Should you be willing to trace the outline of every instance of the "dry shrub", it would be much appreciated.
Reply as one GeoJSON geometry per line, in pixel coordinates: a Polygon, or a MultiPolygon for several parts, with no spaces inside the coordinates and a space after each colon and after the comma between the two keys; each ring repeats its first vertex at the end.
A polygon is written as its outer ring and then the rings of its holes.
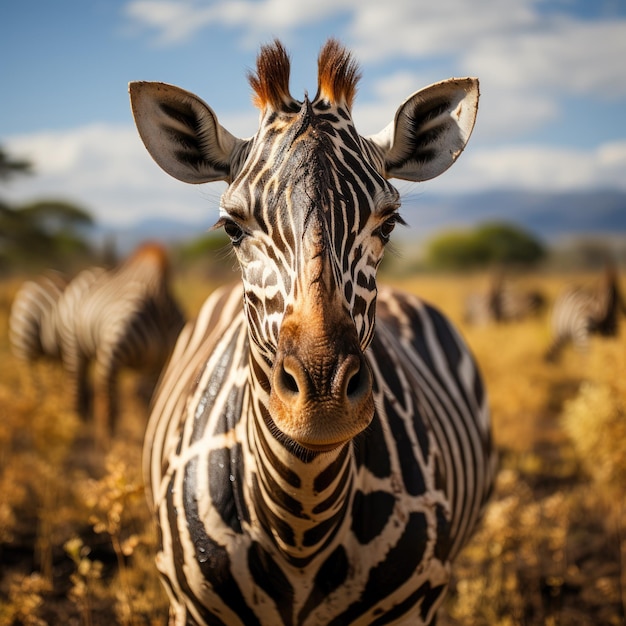
{"type": "Polygon", "coordinates": [[[575,450],[586,470],[594,480],[598,489],[604,492],[609,501],[623,500],[626,493],[626,355],[620,343],[598,340],[593,344],[593,351],[588,358],[588,371],[587,378],[581,385],[577,396],[565,404],[563,415],[564,429],[571,438],[575,450]]]}
{"type": "MultiPolygon", "coordinates": [[[[151,615],[153,619],[167,614],[167,603],[164,592],[156,575],[154,556],[156,549],[156,539],[146,505],[143,486],[137,464],[129,461],[137,451],[122,442],[117,442],[112,451],[106,457],[104,475],[99,479],[87,479],[79,485],[80,496],[89,513],[89,521],[95,533],[110,539],[117,563],[114,584],[109,587],[109,602],[112,591],[117,623],[127,625],[145,623],[145,619],[151,615]]],[[[91,573],[94,563],[88,560],[88,550],[86,546],[81,546],[84,555],[77,564],[77,575],[82,567],[91,573]]],[[[83,582],[80,576],[76,582],[83,582]]]]}
{"type": "Polygon", "coordinates": [[[15,531],[19,524],[19,516],[17,511],[24,506],[27,496],[27,491],[26,487],[22,481],[22,469],[12,465],[2,469],[0,473],[0,493],[2,493],[2,498],[0,501],[0,545],[12,542],[15,536],[15,531]]]}
{"type": "Polygon", "coordinates": [[[41,612],[45,601],[43,596],[52,589],[49,581],[36,572],[29,575],[16,574],[10,577],[8,596],[8,602],[0,604],[0,624],[6,626],[17,624],[28,626],[46,626],[46,621],[40,617],[41,612]]]}
{"type": "Polygon", "coordinates": [[[567,563],[565,555],[568,528],[567,515],[569,504],[564,494],[556,493],[537,500],[530,485],[515,470],[502,470],[498,477],[495,498],[487,510],[480,528],[455,565],[455,579],[447,603],[447,614],[441,623],[468,624],[475,626],[509,626],[520,624],[550,623],[553,618],[549,595],[558,595],[566,574],[567,563]]]}
{"type": "Polygon", "coordinates": [[[593,496],[599,501],[598,510],[606,512],[603,524],[608,534],[614,534],[617,538],[617,550],[620,563],[620,574],[617,586],[610,577],[599,577],[599,593],[620,596],[622,615],[626,614],[626,414],[626,352],[622,341],[595,339],[592,344],[592,350],[586,360],[588,370],[586,380],[582,383],[576,396],[565,404],[562,417],[563,428],[570,437],[576,455],[593,482],[593,496]]]}
{"type": "Polygon", "coordinates": [[[73,604],[78,608],[83,626],[91,626],[95,600],[101,600],[106,597],[106,592],[102,582],[102,576],[103,564],[99,561],[90,559],[89,555],[91,551],[87,545],[86,547],[78,536],[67,541],[64,546],[66,552],[74,562],[76,569],[70,576],[71,587],[68,595],[73,604]]]}

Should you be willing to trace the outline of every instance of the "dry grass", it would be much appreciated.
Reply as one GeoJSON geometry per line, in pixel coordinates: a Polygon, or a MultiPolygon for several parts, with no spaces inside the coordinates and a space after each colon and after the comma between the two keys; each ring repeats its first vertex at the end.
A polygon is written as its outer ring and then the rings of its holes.
{"type": "MultiPolygon", "coordinates": [[[[475,537],[456,562],[454,585],[438,624],[497,625],[555,624],[572,625],[623,624],[626,605],[625,553],[626,439],[626,333],[613,340],[594,338],[587,355],[569,349],[557,365],[544,362],[543,355],[550,340],[548,311],[536,319],[514,324],[474,328],[463,325],[461,305],[465,294],[485,283],[484,276],[469,279],[445,278],[417,280],[407,286],[439,305],[458,324],[481,365],[490,394],[495,441],[500,453],[500,470],[493,500],[475,537]]],[[[569,277],[531,276],[519,280],[528,287],[541,288],[551,301],[569,277]]]]}
{"type": "MultiPolygon", "coordinates": [[[[476,535],[457,561],[452,590],[438,625],[624,624],[624,498],[626,486],[626,332],[614,341],[594,340],[587,355],[568,351],[557,366],[541,359],[550,339],[546,315],[518,324],[472,328],[462,325],[462,305],[465,294],[486,284],[485,276],[425,276],[402,285],[436,304],[458,323],[481,364],[489,390],[501,467],[492,503],[476,535]]],[[[31,371],[19,366],[9,354],[6,333],[8,308],[17,283],[0,285],[0,557],[0,626],[18,624],[163,624],[168,607],[153,566],[154,535],[142,492],[140,473],[141,439],[147,416],[145,407],[134,397],[132,376],[123,379],[123,428],[106,457],[90,444],[90,429],[69,410],[61,371],[57,364],[42,364],[31,371]]],[[[189,313],[196,312],[210,288],[196,280],[184,279],[175,286],[189,313]]],[[[526,276],[519,281],[543,290],[551,300],[565,280],[557,276],[526,276]]]]}

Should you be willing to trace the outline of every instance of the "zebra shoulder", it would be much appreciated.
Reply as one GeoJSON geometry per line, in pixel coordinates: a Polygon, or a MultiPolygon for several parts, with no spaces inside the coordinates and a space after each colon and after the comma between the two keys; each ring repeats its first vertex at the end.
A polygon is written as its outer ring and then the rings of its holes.
{"type": "Polygon", "coordinates": [[[456,327],[440,309],[413,295],[389,288],[383,288],[379,292],[375,338],[372,347],[377,361],[381,363],[388,359],[393,351],[396,367],[402,368],[411,380],[425,382],[425,372],[429,372],[429,377],[435,376],[440,382],[441,388],[452,394],[454,389],[462,389],[467,402],[472,406],[483,428],[487,429],[488,423],[487,397],[480,370],[469,347],[456,327]]]}
{"type": "Polygon", "coordinates": [[[377,304],[377,328],[384,328],[397,337],[402,344],[415,350],[423,357],[436,350],[451,356],[453,352],[467,349],[463,340],[454,325],[443,312],[433,305],[412,294],[388,287],[380,288],[377,304]]]}

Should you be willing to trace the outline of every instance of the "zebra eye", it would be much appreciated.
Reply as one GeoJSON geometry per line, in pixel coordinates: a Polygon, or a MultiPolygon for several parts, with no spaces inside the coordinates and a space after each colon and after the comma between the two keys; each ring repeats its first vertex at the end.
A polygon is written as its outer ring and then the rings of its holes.
{"type": "Polygon", "coordinates": [[[395,227],[396,223],[403,221],[401,219],[396,213],[385,220],[379,227],[374,230],[374,234],[378,236],[383,243],[387,243],[395,227]]]}
{"type": "Polygon", "coordinates": [[[244,232],[234,221],[230,220],[224,220],[224,229],[229,238],[230,238],[233,245],[238,245],[244,237],[244,232]]]}

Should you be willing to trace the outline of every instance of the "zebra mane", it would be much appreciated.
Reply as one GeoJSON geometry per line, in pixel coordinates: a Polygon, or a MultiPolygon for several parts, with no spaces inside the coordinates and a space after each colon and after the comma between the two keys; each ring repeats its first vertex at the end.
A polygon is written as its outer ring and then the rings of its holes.
{"type": "Polygon", "coordinates": [[[334,104],[344,104],[351,109],[360,76],[358,64],[347,50],[336,39],[330,39],[321,50],[318,61],[318,91],[315,100],[322,99],[334,104]]]}
{"type": "Polygon", "coordinates": [[[294,101],[289,91],[290,63],[289,56],[280,41],[276,39],[273,44],[262,46],[258,56],[256,73],[249,72],[248,79],[254,92],[253,103],[261,110],[270,107],[275,110],[293,109],[294,101]]]}
{"type": "Polygon", "coordinates": [[[148,241],[139,245],[132,254],[129,255],[122,265],[125,267],[131,265],[140,265],[155,267],[165,276],[169,276],[170,269],[169,258],[166,250],[164,246],[157,242],[148,241]]]}
{"type": "MultiPolygon", "coordinates": [[[[262,46],[257,59],[256,72],[248,73],[248,80],[254,92],[253,103],[261,110],[269,107],[276,111],[293,111],[299,108],[298,104],[291,95],[289,89],[290,67],[290,59],[281,42],[277,39],[271,44],[262,46]]],[[[358,65],[349,52],[335,39],[329,39],[320,52],[318,59],[318,91],[314,100],[322,99],[332,104],[345,104],[349,110],[352,105],[360,75],[358,65]]]]}

